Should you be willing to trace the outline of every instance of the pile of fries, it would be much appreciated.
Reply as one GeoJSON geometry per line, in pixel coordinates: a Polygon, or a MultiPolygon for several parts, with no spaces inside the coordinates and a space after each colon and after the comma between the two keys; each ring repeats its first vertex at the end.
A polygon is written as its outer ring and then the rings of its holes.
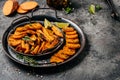
{"type": "Polygon", "coordinates": [[[63,35],[59,28],[58,29],[55,25],[51,25],[53,26],[49,29],[44,27],[41,23],[37,22],[34,23],[26,24],[22,26],[17,27],[14,32],[9,35],[8,40],[8,44],[12,47],[17,51],[24,54],[30,54],[34,55],[39,54],[45,50],[50,49],[54,47],[55,47],[55,44],[56,46],[59,42],[60,37],[63,37],[63,35]]]}

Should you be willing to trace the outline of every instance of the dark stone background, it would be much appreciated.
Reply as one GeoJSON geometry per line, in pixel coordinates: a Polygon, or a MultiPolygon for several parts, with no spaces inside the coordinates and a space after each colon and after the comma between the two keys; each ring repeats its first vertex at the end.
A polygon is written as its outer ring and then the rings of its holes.
{"type": "MultiPolygon", "coordinates": [[[[86,36],[87,42],[86,40],[86,45],[84,51],[74,60],[69,63],[64,65],[57,68],[46,68],[48,69],[42,68],[36,68],[38,69],[22,66],[14,62],[7,57],[4,53],[1,43],[2,36],[4,32],[9,26],[12,21],[13,20],[18,17],[23,16],[24,15],[19,14],[14,14],[13,16],[9,17],[4,16],[2,12],[2,6],[5,1],[6,0],[0,0],[0,80],[120,80],[120,22],[116,21],[110,17],[110,11],[107,5],[104,0],[71,0],[75,9],[76,10],[72,13],[67,15],[62,11],[58,11],[58,15],[62,17],[65,17],[69,19],[74,21],[76,24],[80,25],[80,27],[84,32],[86,36]],[[88,9],[89,5],[92,4],[100,4],[103,8],[102,10],[98,12],[94,15],[89,14],[88,9]]],[[[35,1],[39,2],[40,7],[48,7],[46,4],[46,0],[37,0],[35,1]]],[[[50,11],[36,11],[35,14],[44,14],[44,13],[53,15],[55,14],[48,12],[50,11]]],[[[114,0],[114,2],[118,10],[120,11],[120,0],[114,0]]],[[[20,3],[21,3],[27,0],[18,0],[19,2],[20,3]]],[[[26,14],[23,14],[26,15],[30,15],[30,13],[26,14]]]]}

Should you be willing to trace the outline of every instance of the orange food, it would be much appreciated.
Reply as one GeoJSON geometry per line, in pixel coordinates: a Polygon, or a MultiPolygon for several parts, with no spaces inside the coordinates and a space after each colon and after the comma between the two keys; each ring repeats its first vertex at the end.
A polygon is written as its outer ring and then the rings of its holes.
{"type": "Polygon", "coordinates": [[[81,47],[80,46],[78,35],[77,32],[74,28],[70,27],[65,27],[67,28],[63,28],[63,30],[65,33],[66,38],[64,39],[66,39],[66,43],[62,49],[61,49],[50,58],[50,62],[57,63],[58,63],[62,62],[66,60],[75,54],[77,49],[81,47]]]}
{"type": "Polygon", "coordinates": [[[64,51],[63,50],[59,50],[61,51],[57,51],[59,52],[53,56],[55,56],[60,58],[64,60],[68,59],[70,57],[68,55],[64,54],[64,51]]]}
{"type": "Polygon", "coordinates": [[[71,56],[75,54],[75,49],[71,49],[66,46],[63,47],[64,54],[69,55],[67,56],[71,56]]]}
{"type": "Polygon", "coordinates": [[[66,34],[71,35],[78,33],[74,30],[75,31],[70,32],[66,32],[66,34]]]}
{"type": "Polygon", "coordinates": [[[34,55],[37,54],[37,53],[39,49],[40,45],[37,45],[31,53],[34,55]]]}
{"type": "Polygon", "coordinates": [[[24,53],[27,54],[25,53],[29,53],[30,49],[29,51],[30,47],[28,43],[25,44],[25,49],[24,53]]]}
{"type": "Polygon", "coordinates": [[[18,13],[27,13],[29,11],[27,10],[23,10],[20,5],[17,10],[18,13]]]}
{"type": "Polygon", "coordinates": [[[65,45],[69,48],[76,49],[80,48],[80,44],[79,43],[77,44],[68,43],[65,45]]]}
{"type": "Polygon", "coordinates": [[[3,14],[6,15],[10,15],[12,13],[14,6],[14,2],[11,0],[9,0],[5,2],[3,8],[3,14]]]}
{"type": "Polygon", "coordinates": [[[79,43],[79,39],[78,38],[74,39],[72,39],[66,38],[66,42],[69,43],[79,43]]]}
{"type": "Polygon", "coordinates": [[[23,53],[27,54],[31,54],[35,55],[40,53],[45,50],[55,47],[59,42],[59,37],[53,33],[54,32],[50,29],[43,28],[45,27],[41,25],[41,24],[37,22],[35,23],[25,24],[25,25],[17,27],[15,30],[16,31],[11,32],[11,33],[8,37],[8,42],[10,46],[11,46],[16,50],[23,53]]]}
{"type": "Polygon", "coordinates": [[[26,11],[31,10],[38,6],[38,3],[35,1],[27,1],[25,2],[24,2],[20,5],[22,9],[26,11]]]}
{"type": "Polygon", "coordinates": [[[17,0],[8,0],[4,3],[3,10],[3,14],[7,16],[11,14],[16,11],[19,5],[17,0]]]}
{"type": "Polygon", "coordinates": [[[60,32],[60,31],[57,27],[53,25],[52,28],[53,32],[60,37],[63,37],[62,32],[60,32]]]}
{"type": "Polygon", "coordinates": [[[45,37],[47,41],[51,42],[52,41],[54,40],[54,37],[50,35],[48,31],[47,32],[46,28],[43,27],[42,29],[45,37]]]}
{"type": "Polygon", "coordinates": [[[64,61],[64,60],[55,56],[52,56],[50,60],[51,63],[59,63],[64,61]]]}
{"type": "Polygon", "coordinates": [[[74,31],[74,28],[72,27],[67,27],[65,28],[62,29],[66,32],[69,32],[74,31]]]}

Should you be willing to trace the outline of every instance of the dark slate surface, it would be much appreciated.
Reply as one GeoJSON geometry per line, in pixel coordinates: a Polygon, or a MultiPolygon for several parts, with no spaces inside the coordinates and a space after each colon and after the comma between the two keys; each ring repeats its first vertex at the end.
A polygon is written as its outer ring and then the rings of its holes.
{"type": "MultiPolygon", "coordinates": [[[[86,36],[87,41],[86,42],[86,46],[83,52],[74,60],[69,63],[64,65],[57,68],[47,68],[49,69],[41,68],[36,68],[38,69],[22,66],[14,62],[7,57],[4,53],[1,43],[2,36],[4,31],[8,28],[13,19],[14,19],[23,15],[17,14],[16,14],[13,16],[9,17],[5,17],[2,13],[2,6],[5,1],[6,0],[0,0],[0,80],[120,80],[120,22],[118,22],[114,20],[110,17],[110,11],[104,0],[72,0],[73,4],[74,4],[75,10],[74,12],[68,15],[66,15],[63,11],[59,11],[59,16],[65,17],[71,20],[72,20],[79,25],[84,32],[86,36]],[[96,4],[100,4],[103,8],[102,10],[98,12],[94,15],[92,15],[88,13],[88,8],[91,3],[96,4]]],[[[45,1],[46,0],[37,0],[35,1],[39,2],[40,7],[47,7],[45,1]]],[[[115,3],[119,11],[120,9],[120,0],[114,0],[114,4],[115,3]]],[[[48,11],[40,11],[35,13],[37,14],[41,14],[40,12],[44,13],[45,12],[48,14],[50,13],[48,11]]],[[[26,0],[18,0],[19,2],[20,3],[26,0]]],[[[30,15],[29,13],[25,15],[30,15]]]]}

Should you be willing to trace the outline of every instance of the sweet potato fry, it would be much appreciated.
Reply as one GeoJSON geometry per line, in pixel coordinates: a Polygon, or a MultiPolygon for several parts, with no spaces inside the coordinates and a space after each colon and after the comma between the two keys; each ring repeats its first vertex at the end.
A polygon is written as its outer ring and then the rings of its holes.
{"type": "Polygon", "coordinates": [[[38,22],[30,24],[34,27],[34,29],[38,30],[42,28],[43,26],[39,23],[38,22]]]}
{"type": "Polygon", "coordinates": [[[28,24],[24,25],[24,26],[26,29],[27,30],[35,30],[35,29],[31,24],[33,23],[28,24]]]}
{"type": "Polygon", "coordinates": [[[34,55],[37,54],[40,47],[40,45],[37,45],[31,53],[34,55]]]}
{"type": "Polygon", "coordinates": [[[57,36],[62,37],[63,37],[63,35],[61,31],[55,26],[53,24],[52,29],[53,31],[57,36]]]}
{"type": "Polygon", "coordinates": [[[34,41],[30,40],[29,42],[28,40],[29,45],[33,45],[31,46],[35,45],[34,41]]]}
{"type": "Polygon", "coordinates": [[[22,49],[21,44],[19,45],[14,49],[17,51],[22,52],[22,49]]]}
{"type": "Polygon", "coordinates": [[[37,40],[37,37],[35,35],[31,35],[33,36],[30,36],[30,40],[35,41],[37,40]]]}
{"type": "Polygon", "coordinates": [[[20,27],[21,26],[17,27],[15,31],[20,32],[24,32],[22,31],[28,30],[24,27],[22,26],[20,27]]]}
{"type": "Polygon", "coordinates": [[[31,34],[36,34],[36,32],[32,30],[27,30],[26,33],[31,34]]]}
{"type": "Polygon", "coordinates": [[[24,37],[25,36],[27,35],[25,34],[20,35],[22,34],[12,34],[12,37],[16,39],[20,39],[24,37]]]}
{"type": "Polygon", "coordinates": [[[58,44],[59,40],[57,39],[56,39],[52,42],[51,43],[51,48],[58,44]]]}
{"type": "Polygon", "coordinates": [[[76,44],[68,43],[65,45],[69,48],[76,49],[80,48],[80,44],[78,43],[76,44]]]}
{"type": "Polygon", "coordinates": [[[52,48],[51,47],[51,46],[50,42],[46,42],[43,50],[48,49],[52,48]]]}
{"type": "Polygon", "coordinates": [[[66,42],[69,43],[79,43],[79,39],[78,38],[74,39],[72,39],[66,38],[66,42]]]}
{"type": "Polygon", "coordinates": [[[73,39],[78,38],[78,34],[73,34],[75,35],[66,35],[66,38],[73,39]]]}
{"type": "Polygon", "coordinates": [[[49,35],[48,31],[43,27],[42,29],[45,37],[47,41],[51,42],[52,41],[54,40],[54,37],[49,35]]]}
{"type": "Polygon", "coordinates": [[[30,47],[28,43],[25,44],[25,49],[24,53],[26,54],[30,52],[30,47]]]}
{"type": "Polygon", "coordinates": [[[25,50],[26,49],[25,42],[23,39],[21,42],[21,46],[22,50],[25,50]]]}
{"type": "Polygon", "coordinates": [[[67,32],[71,32],[75,30],[74,29],[73,27],[65,27],[67,28],[63,28],[63,31],[67,32]]]}
{"type": "Polygon", "coordinates": [[[39,49],[38,48],[38,53],[40,53],[44,47],[45,46],[45,42],[43,41],[39,49]]]}
{"type": "Polygon", "coordinates": [[[20,44],[21,44],[21,39],[15,39],[7,42],[12,46],[16,46],[20,44]]]}
{"type": "Polygon", "coordinates": [[[64,46],[63,49],[63,53],[69,56],[71,56],[75,54],[75,49],[71,49],[66,46],[64,46]]]}
{"type": "Polygon", "coordinates": [[[41,41],[40,37],[37,37],[37,42],[36,43],[40,45],[41,41]]]}
{"type": "Polygon", "coordinates": [[[64,60],[55,56],[52,56],[50,60],[51,63],[59,63],[64,61],[64,60]]]}
{"type": "Polygon", "coordinates": [[[74,30],[75,31],[67,32],[66,33],[66,34],[71,35],[77,34],[78,33],[74,30]]]}
{"type": "Polygon", "coordinates": [[[59,50],[54,56],[55,56],[64,60],[68,59],[70,57],[68,55],[64,54],[64,51],[63,50],[59,50]]]}

